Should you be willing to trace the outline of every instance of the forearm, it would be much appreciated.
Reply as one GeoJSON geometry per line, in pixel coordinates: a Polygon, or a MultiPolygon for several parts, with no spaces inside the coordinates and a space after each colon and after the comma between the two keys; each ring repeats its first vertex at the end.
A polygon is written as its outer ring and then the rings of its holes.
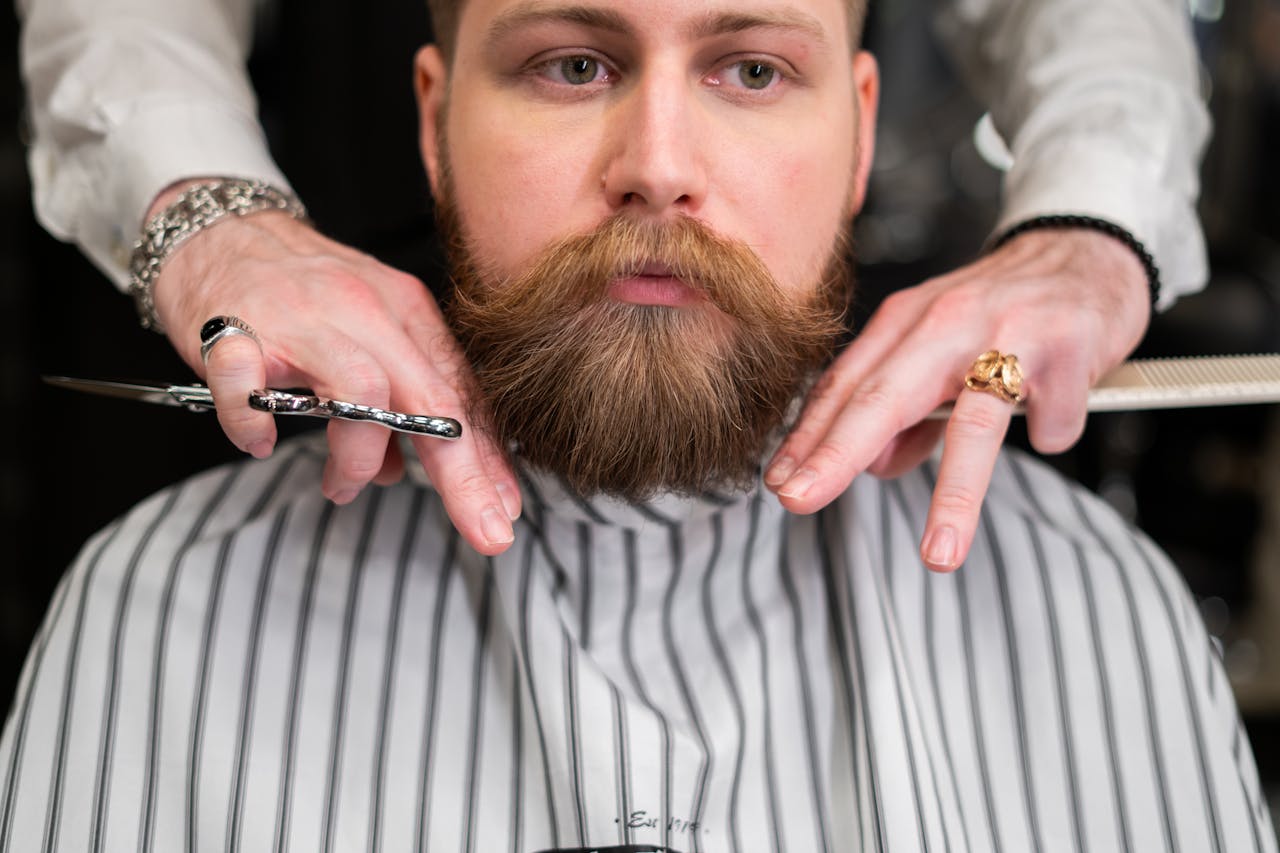
{"type": "Polygon", "coordinates": [[[1084,214],[1112,221],[1129,231],[1153,253],[1162,278],[1161,307],[1202,286],[1207,276],[1203,239],[1195,213],[1199,159],[1208,135],[1208,118],[1200,98],[1196,57],[1184,6],[1176,0],[1130,0],[1124,4],[1102,0],[989,0],[950,6],[941,28],[1015,158],[1005,180],[1004,201],[996,233],[1035,216],[1066,213],[1084,214]]]}
{"type": "Polygon", "coordinates": [[[270,158],[256,115],[256,103],[244,69],[252,9],[249,0],[188,0],[174,4],[136,0],[20,0],[23,23],[21,55],[35,137],[29,154],[37,217],[53,235],[74,242],[122,288],[127,282],[127,255],[147,211],[161,191],[183,178],[216,175],[235,175],[282,184],[285,180],[270,158]]]}

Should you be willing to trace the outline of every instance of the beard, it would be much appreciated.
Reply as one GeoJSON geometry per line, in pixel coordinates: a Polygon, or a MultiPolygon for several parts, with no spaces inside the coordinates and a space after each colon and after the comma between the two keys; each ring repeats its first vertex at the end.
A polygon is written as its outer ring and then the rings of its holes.
{"type": "Polygon", "coordinates": [[[435,211],[456,287],[445,313],[473,369],[471,421],[535,468],[554,473],[582,497],[601,493],[637,502],[662,493],[696,495],[719,489],[745,489],[753,483],[770,442],[777,437],[792,406],[816,371],[828,363],[841,333],[852,284],[846,225],[821,277],[798,296],[785,293],[753,250],[685,216],[659,223],[616,214],[591,233],[570,237],[544,250],[520,275],[504,278],[487,269],[468,244],[446,183],[435,211]],[[694,306],[671,307],[620,303],[607,295],[611,283],[659,264],[702,297],[694,306]]]}

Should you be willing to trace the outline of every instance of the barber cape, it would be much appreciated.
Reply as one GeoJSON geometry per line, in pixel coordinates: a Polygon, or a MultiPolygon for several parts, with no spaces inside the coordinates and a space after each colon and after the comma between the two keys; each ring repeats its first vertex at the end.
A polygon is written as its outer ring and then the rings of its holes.
{"type": "Polygon", "coordinates": [[[480,557],[453,532],[435,492],[413,484],[370,490],[342,509],[321,497],[322,437],[283,444],[270,460],[218,468],[153,496],[91,541],[60,587],[29,657],[0,744],[0,851],[401,851],[521,853],[562,849],[707,851],[1276,851],[1276,842],[1228,683],[1191,598],[1164,556],[1099,501],[1027,457],[1007,452],[998,465],[969,562],[954,574],[930,574],[916,556],[936,468],[930,464],[894,482],[861,476],[841,499],[815,516],[790,516],[766,490],[632,505],[574,497],[548,477],[528,476],[515,546],[497,558],[480,557]]]}

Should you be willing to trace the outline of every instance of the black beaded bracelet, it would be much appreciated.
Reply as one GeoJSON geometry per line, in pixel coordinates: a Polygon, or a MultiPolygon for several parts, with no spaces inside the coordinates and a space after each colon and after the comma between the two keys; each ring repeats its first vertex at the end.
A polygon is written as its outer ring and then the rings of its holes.
{"type": "Polygon", "coordinates": [[[1152,305],[1156,305],[1160,290],[1160,280],[1159,271],[1151,254],[1146,248],[1132,233],[1110,221],[1090,216],[1067,214],[1034,217],[1019,223],[1005,231],[993,244],[993,250],[999,248],[1017,236],[1031,230],[1062,228],[1083,228],[1102,232],[1121,242],[1134,252],[1140,261],[1147,275],[1152,305]]]}

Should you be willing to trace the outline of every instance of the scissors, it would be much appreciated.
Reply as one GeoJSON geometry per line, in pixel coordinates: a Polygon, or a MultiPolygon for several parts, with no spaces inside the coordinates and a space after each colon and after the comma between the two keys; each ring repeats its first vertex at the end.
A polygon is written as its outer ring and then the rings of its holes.
{"type": "MultiPolygon", "coordinates": [[[[398,432],[454,440],[462,435],[462,425],[453,418],[409,414],[319,397],[307,389],[289,390],[264,389],[251,392],[248,402],[252,408],[273,414],[288,415],[304,415],[328,419],[373,423],[398,432]]],[[[215,408],[212,393],[207,387],[198,384],[186,385],[82,379],[59,376],[43,376],[44,381],[51,385],[90,393],[163,405],[183,407],[191,411],[209,411],[215,408]]]]}

